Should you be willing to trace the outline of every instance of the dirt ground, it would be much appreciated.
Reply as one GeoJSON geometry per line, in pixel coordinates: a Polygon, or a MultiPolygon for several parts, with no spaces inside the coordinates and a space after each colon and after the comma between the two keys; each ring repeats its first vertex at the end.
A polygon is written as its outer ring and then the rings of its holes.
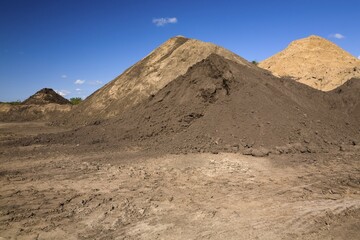
{"type": "MultiPolygon", "coordinates": [[[[213,154],[209,153],[177,155],[161,155],[140,151],[139,149],[115,150],[96,149],[96,145],[86,148],[76,145],[45,144],[24,146],[0,146],[0,239],[357,239],[360,234],[360,148],[356,146],[337,152],[275,155],[264,158],[258,158],[239,154],[225,153],[213,154]]],[[[61,132],[63,129],[47,126],[43,123],[1,123],[0,128],[0,143],[5,141],[39,133],[61,132]]]]}

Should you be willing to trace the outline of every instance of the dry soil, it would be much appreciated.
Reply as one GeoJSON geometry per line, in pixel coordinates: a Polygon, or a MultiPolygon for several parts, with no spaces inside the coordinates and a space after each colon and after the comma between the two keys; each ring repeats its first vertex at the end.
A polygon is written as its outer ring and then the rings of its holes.
{"type": "Polygon", "coordinates": [[[162,155],[131,149],[116,151],[101,150],[95,146],[81,151],[81,146],[74,144],[63,145],[49,144],[22,146],[18,145],[4,146],[3,142],[42,132],[60,132],[64,130],[39,123],[14,123],[1,125],[0,170],[0,238],[5,239],[356,239],[360,233],[360,151],[357,145],[339,152],[276,155],[260,158],[230,153],[211,154],[211,153],[176,155],[167,154],[162,155]]]}

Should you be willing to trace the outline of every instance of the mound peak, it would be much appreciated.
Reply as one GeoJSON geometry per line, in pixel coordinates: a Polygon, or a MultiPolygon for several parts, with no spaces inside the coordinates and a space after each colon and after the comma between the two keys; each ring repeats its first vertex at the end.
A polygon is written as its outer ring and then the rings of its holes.
{"type": "Polygon", "coordinates": [[[311,35],[311,36],[291,42],[287,48],[271,57],[259,63],[259,66],[270,71],[277,76],[286,76],[317,89],[324,91],[329,91],[334,89],[346,82],[348,80],[354,77],[360,77],[360,61],[349,53],[330,41],[315,35],[311,35]]]}
{"type": "Polygon", "coordinates": [[[120,75],[112,81],[94,93],[85,100],[65,118],[65,123],[76,124],[85,124],[97,120],[110,118],[121,114],[126,110],[139,103],[150,96],[155,94],[163,87],[176,78],[186,73],[189,68],[195,64],[206,58],[213,53],[220,55],[227,59],[234,61],[249,68],[253,68],[254,66],[239,56],[217,45],[181,36],[176,36],[168,40],[144,58],[126,70],[120,75]]]}
{"type": "Polygon", "coordinates": [[[49,88],[44,88],[40,90],[33,95],[29,97],[29,98],[22,102],[22,104],[27,105],[33,104],[36,105],[41,105],[53,103],[58,104],[70,104],[70,101],[66,99],[54,91],[53,89],[49,88]]]}
{"type": "Polygon", "coordinates": [[[325,40],[325,39],[317,35],[310,35],[310,36],[306,38],[311,39],[320,39],[325,40]]]}

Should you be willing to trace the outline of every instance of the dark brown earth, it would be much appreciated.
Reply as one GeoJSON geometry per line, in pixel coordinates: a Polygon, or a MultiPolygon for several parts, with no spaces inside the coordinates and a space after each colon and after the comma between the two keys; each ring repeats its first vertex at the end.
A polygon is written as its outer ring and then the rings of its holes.
{"type": "Polygon", "coordinates": [[[258,156],[266,155],[270,152],[277,153],[326,151],[331,148],[338,149],[343,145],[355,145],[359,143],[359,122],[356,117],[359,113],[358,100],[359,80],[353,80],[340,88],[328,93],[322,92],[296,82],[274,77],[266,71],[259,68],[254,70],[226,59],[213,53],[207,58],[191,67],[187,73],[171,82],[157,93],[124,114],[107,121],[95,121],[90,125],[60,135],[44,136],[31,140],[27,144],[44,141],[50,141],[54,143],[66,143],[91,145],[98,144],[104,147],[117,148],[132,146],[162,152],[178,153],[195,152],[241,152],[258,156]]]}
{"type": "Polygon", "coordinates": [[[360,79],[356,79],[354,78],[349,80],[344,84],[336,89],[332,90],[330,96],[329,100],[332,107],[345,110],[348,114],[349,115],[357,121],[360,122],[360,79]]]}

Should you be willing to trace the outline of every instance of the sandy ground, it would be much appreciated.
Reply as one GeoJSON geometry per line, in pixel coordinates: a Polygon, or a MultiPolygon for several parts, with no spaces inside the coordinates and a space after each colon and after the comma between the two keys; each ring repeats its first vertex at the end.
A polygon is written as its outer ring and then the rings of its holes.
{"type": "MultiPolygon", "coordinates": [[[[81,147],[65,145],[31,145],[20,147],[0,147],[0,239],[357,239],[360,234],[360,149],[355,146],[345,152],[331,152],[327,153],[271,156],[267,158],[258,158],[229,153],[209,154],[163,155],[149,154],[133,149],[126,151],[96,150],[96,145],[86,151],[81,147]]],[[[62,130],[39,123],[0,124],[0,142],[40,132],[56,132],[62,130]]]]}

